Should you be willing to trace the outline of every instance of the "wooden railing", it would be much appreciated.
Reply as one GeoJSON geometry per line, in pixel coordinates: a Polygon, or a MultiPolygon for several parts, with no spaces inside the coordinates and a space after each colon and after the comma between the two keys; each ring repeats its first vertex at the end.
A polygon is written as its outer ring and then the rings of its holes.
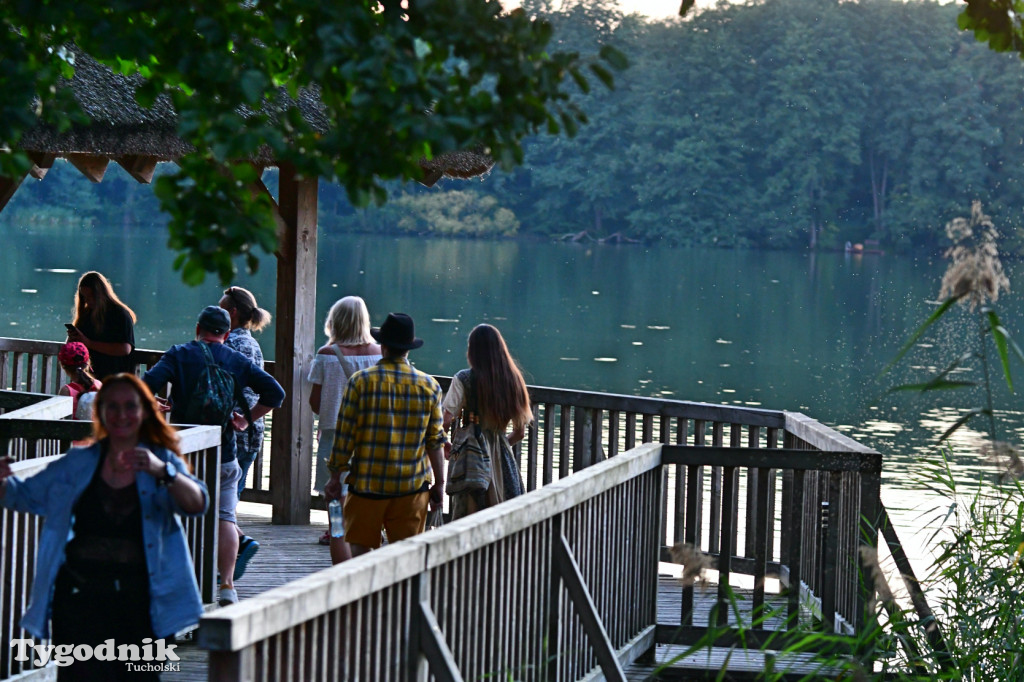
{"type": "Polygon", "coordinates": [[[583,472],[425,534],[383,548],[203,617],[200,625],[199,645],[210,650],[210,680],[373,680],[382,682],[414,679],[412,671],[426,664],[436,680],[475,679],[557,680],[578,678],[599,667],[608,679],[621,679],[621,667],[654,643],[661,477],[659,445],[647,445],[583,472]]]}
{"type": "MultiPolygon", "coordinates": [[[[809,627],[799,621],[799,590],[791,591],[787,612],[755,624],[754,613],[765,613],[764,577],[773,569],[767,552],[768,500],[788,486],[791,503],[783,504],[782,533],[804,534],[801,499],[810,496],[809,474],[850,475],[858,500],[836,500],[840,506],[855,506],[868,517],[877,510],[879,455],[859,452],[810,453],[806,451],[663,445],[649,442],[490,509],[299,580],[202,618],[198,644],[210,651],[210,680],[404,680],[425,666],[434,679],[581,680],[600,673],[607,680],[622,680],[624,667],[658,644],[696,642],[715,627],[714,643],[733,644],[739,639],[739,625],[762,632],[751,637],[751,647],[766,643],[769,634],[809,627]],[[693,586],[682,586],[682,622],[660,623],[656,607],[658,563],[663,536],[665,480],[675,467],[685,468],[683,537],[696,544],[701,519],[720,518],[719,590],[712,623],[693,619],[693,586]],[[749,468],[758,472],[754,515],[759,538],[751,558],[736,557],[729,549],[743,523],[731,510],[749,468]],[[734,612],[729,587],[734,572],[755,575],[754,597],[745,614],[734,612]],[[709,487],[695,484],[715,468],[721,468],[722,493],[712,498],[709,487]]],[[[856,625],[870,595],[859,593],[858,551],[837,561],[825,576],[832,589],[819,597],[823,609],[836,608],[843,619],[856,625]],[[857,594],[847,612],[837,595],[847,592],[857,594]]],[[[823,532],[818,545],[791,544],[784,560],[800,567],[819,545],[838,556],[842,533],[823,532]]],[[[871,545],[875,536],[869,531],[857,543],[871,545]]],[[[822,627],[834,629],[832,617],[822,627]]]]}
{"type": "MultiPolygon", "coordinates": [[[[35,568],[36,550],[43,521],[40,517],[0,508],[0,680],[30,669],[31,663],[12,660],[10,640],[29,636],[17,625],[27,605],[35,568]]],[[[181,450],[196,476],[205,482],[210,493],[210,509],[201,517],[182,519],[190,549],[202,600],[206,604],[214,604],[216,596],[217,501],[219,490],[219,464],[220,432],[217,427],[203,426],[179,431],[181,450]]],[[[18,460],[12,466],[16,474],[23,477],[32,475],[63,455],[46,454],[66,450],[72,441],[88,438],[91,433],[91,423],[83,421],[55,421],[47,419],[22,419],[8,413],[0,416],[0,455],[14,454],[18,460]]],[[[60,397],[62,402],[71,398],[60,397]]]]}

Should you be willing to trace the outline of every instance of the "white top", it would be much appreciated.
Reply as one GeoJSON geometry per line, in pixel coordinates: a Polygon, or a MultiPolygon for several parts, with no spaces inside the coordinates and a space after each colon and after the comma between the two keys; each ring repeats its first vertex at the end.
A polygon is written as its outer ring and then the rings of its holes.
{"type": "Polygon", "coordinates": [[[93,405],[98,391],[91,391],[89,392],[80,394],[78,400],[76,410],[74,415],[74,419],[79,420],[92,420],[93,416],[93,405]]]}
{"type": "Polygon", "coordinates": [[[321,392],[319,430],[334,429],[341,404],[343,392],[350,376],[359,370],[374,366],[383,356],[379,354],[338,357],[338,353],[324,354],[319,353],[314,356],[308,376],[310,383],[322,385],[321,392]]]}

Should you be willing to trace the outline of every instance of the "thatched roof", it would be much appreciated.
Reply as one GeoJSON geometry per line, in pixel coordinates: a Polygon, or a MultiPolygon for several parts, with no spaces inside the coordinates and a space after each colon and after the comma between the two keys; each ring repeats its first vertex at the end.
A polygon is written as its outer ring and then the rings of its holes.
{"type": "MultiPolygon", "coordinates": [[[[193,148],[178,137],[176,131],[177,115],[168,96],[160,96],[151,108],[143,108],[135,100],[135,89],[142,83],[142,76],[120,76],[73,46],[70,51],[74,59],[75,74],[70,84],[76,99],[91,122],[87,125],[75,126],[61,134],[50,126],[40,125],[23,136],[18,148],[25,151],[61,157],[71,154],[95,155],[115,158],[131,156],[155,158],[162,161],[174,160],[191,152],[193,148]]],[[[468,178],[486,173],[493,165],[493,160],[480,152],[462,151],[439,155],[430,161],[420,161],[426,175],[425,184],[431,185],[441,177],[468,178]]],[[[280,111],[297,105],[308,123],[316,130],[326,132],[329,125],[316,89],[300,91],[296,101],[282,94],[276,108],[280,111]]],[[[274,160],[267,149],[252,160],[273,166],[274,160]]]]}

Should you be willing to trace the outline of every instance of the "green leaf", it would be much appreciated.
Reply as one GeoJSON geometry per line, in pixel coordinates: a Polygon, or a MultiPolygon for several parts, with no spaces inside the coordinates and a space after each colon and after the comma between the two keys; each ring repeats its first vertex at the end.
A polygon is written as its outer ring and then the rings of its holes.
{"type": "Polygon", "coordinates": [[[599,64],[591,64],[590,69],[602,82],[608,89],[614,89],[614,78],[610,72],[599,64]]]}
{"type": "Polygon", "coordinates": [[[986,314],[990,330],[992,334],[1001,363],[1005,379],[1010,391],[1014,391],[1013,387],[1009,362],[1009,348],[1012,347],[1018,358],[1024,359],[1020,349],[1010,336],[1009,332],[1002,325],[996,312],[990,309],[986,314]]]}
{"type": "Polygon", "coordinates": [[[968,382],[941,380],[933,380],[925,383],[905,384],[890,388],[888,392],[913,391],[923,392],[933,390],[939,390],[963,388],[976,386],[977,382],[968,382]]]}
{"type": "Polygon", "coordinates": [[[239,87],[240,87],[247,103],[254,106],[260,104],[263,99],[265,88],[268,81],[262,72],[252,69],[244,71],[239,81],[239,87]]]}
{"type": "Polygon", "coordinates": [[[884,367],[879,376],[886,374],[897,362],[903,358],[906,354],[917,342],[927,329],[939,319],[958,301],[966,294],[961,295],[949,298],[941,304],[923,324],[915,331],[893,359],[884,367]]]}
{"type": "Polygon", "coordinates": [[[614,68],[619,71],[624,70],[629,67],[629,61],[623,52],[609,45],[605,45],[600,48],[599,55],[601,59],[605,61],[614,68]]]}
{"type": "Polygon", "coordinates": [[[985,408],[974,408],[962,416],[948,429],[943,433],[938,442],[942,442],[949,438],[952,434],[965,424],[972,418],[976,416],[991,414],[991,411],[985,408]]]}

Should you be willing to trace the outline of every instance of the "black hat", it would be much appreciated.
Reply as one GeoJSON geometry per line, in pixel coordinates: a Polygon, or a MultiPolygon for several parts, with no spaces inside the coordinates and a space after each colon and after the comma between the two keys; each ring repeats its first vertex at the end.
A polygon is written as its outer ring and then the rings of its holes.
{"type": "Polygon", "coordinates": [[[402,313],[390,313],[380,328],[371,329],[370,334],[378,343],[389,348],[400,350],[408,350],[420,348],[423,344],[423,340],[415,338],[414,321],[409,315],[402,313]]]}
{"type": "Polygon", "coordinates": [[[230,317],[228,312],[218,306],[207,306],[200,314],[197,321],[199,327],[215,334],[223,334],[230,330],[230,317]]]}

